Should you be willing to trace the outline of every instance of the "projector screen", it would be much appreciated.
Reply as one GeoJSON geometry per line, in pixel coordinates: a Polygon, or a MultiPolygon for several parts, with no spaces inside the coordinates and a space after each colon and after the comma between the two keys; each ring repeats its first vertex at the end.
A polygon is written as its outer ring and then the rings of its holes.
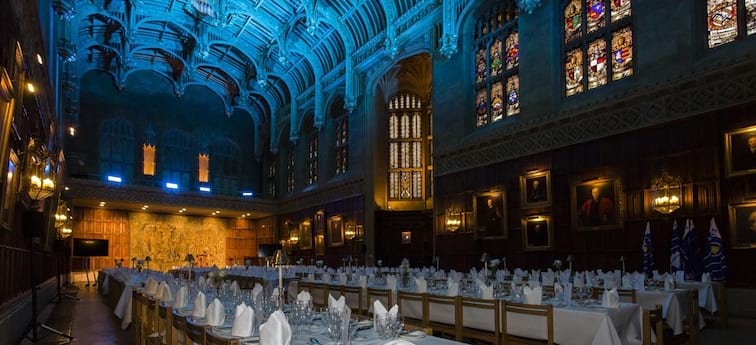
{"type": "Polygon", "coordinates": [[[258,257],[270,257],[274,256],[276,250],[282,249],[282,246],[279,244],[259,244],[258,247],[258,257]]]}

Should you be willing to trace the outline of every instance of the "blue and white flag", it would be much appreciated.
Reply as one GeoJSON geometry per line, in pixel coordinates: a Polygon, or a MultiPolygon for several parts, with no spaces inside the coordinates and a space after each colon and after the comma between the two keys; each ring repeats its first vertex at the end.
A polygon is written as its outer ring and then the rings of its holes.
{"type": "Polygon", "coordinates": [[[680,237],[678,229],[677,221],[675,220],[673,224],[671,243],[670,265],[669,269],[671,273],[682,270],[681,256],[680,249],[680,237]]]}
{"type": "Polygon", "coordinates": [[[643,272],[647,275],[651,273],[654,270],[653,252],[651,233],[650,226],[650,222],[647,223],[643,240],[642,250],[643,268],[643,272]]]}
{"type": "Polygon", "coordinates": [[[688,218],[682,240],[681,253],[683,268],[686,280],[699,280],[702,272],[702,263],[700,253],[700,246],[697,235],[694,230],[695,228],[693,221],[688,218]]]}
{"type": "Polygon", "coordinates": [[[726,279],[726,266],[725,257],[723,249],[724,249],[721,236],[713,217],[712,217],[707,241],[706,252],[704,259],[704,271],[710,273],[712,281],[721,281],[726,279]]]}

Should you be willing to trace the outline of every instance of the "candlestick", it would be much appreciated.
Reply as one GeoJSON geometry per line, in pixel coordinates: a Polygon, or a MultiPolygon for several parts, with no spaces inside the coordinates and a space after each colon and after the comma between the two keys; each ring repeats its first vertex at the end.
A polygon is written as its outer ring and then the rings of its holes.
{"type": "MultiPolygon", "coordinates": [[[[279,276],[278,278],[279,284],[278,289],[279,287],[279,301],[283,301],[283,265],[279,263],[279,273],[278,271],[279,276]]],[[[280,303],[279,307],[283,309],[283,303],[280,303]]]]}

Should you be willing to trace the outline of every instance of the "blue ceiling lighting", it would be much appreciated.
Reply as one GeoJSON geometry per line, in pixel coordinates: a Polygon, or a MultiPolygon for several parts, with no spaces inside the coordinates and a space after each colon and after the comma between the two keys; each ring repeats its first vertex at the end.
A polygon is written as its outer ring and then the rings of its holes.
{"type": "Polygon", "coordinates": [[[177,183],[167,182],[166,184],[165,182],[165,187],[169,189],[176,190],[178,190],[179,187],[177,183]]]}
{"type": "Polygon", "coordinates": [[[211,192],[211,188],[210,187],[203,186],[199,187],[199,189],[201,192],[211,192]]]}
{"type": "Polygon", "coordinates": [[[245,197],[253,197],[254,193],[253,192],[245,191],[246,192],[242,192],[242,196],[245,197]]]}
{"type": "Polygon", "coordinates": [[[122,182],[122,178],[121,177],[109,175],[108,177],[107,175],[107,181],[111,182],[120,183],[122,182]]]}

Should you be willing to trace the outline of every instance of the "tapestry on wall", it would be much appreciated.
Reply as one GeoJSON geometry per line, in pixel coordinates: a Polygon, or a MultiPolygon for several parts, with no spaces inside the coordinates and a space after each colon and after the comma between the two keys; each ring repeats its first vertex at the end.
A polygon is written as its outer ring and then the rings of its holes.
{"type": "Polygon", "coordinates": [[[220,267],[225,266],[226,248],[226,221],[222,219],[141,213],[130,213],[129,218],[131,255],[139,259],[150,256],[152,260],[150,264],[150,269],[168,270],[175,266],[183,266],[186,253],[192,253],[200,266],[209,266],[216,265],[220,267]]]}

